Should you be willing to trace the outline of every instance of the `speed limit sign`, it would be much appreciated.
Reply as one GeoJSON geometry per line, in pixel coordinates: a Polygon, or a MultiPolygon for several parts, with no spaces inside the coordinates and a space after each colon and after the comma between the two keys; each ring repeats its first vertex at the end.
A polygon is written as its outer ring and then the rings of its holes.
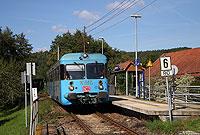
{"type": "Polygon", "coordinates": [[[164,71],[171,70],[171,57],[169,56],[165,56],[167,57],[161,57],[160,59],[161,71],[164,71]]]}

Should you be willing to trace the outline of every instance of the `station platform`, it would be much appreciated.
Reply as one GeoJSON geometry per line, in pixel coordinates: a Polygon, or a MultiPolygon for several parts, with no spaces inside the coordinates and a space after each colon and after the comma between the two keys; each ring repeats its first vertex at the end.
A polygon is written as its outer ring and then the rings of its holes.
{"type": "MultiPolygon", "coordinates": [[[[154,101],[150,101],[139,99],[137,99],[133,96],[126,96],[110,95],[110,101],[111,101],[113,105],[117,106],[130,110],[147,115],[156,116],[168,116],[169,114],[169,108],[168,104],[155,102],[154,101]]],[[[175,111],[174,109],[172,112],[173,117],[174,116],[200,116],[200,105],[195,105],[195,108],[185,107],[177,106],[175,111]]]]}

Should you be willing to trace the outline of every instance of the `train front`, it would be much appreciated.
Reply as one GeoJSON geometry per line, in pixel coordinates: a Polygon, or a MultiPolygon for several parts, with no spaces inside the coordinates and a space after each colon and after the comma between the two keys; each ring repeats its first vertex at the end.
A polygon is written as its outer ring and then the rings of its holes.
{"type": "Polygon", "coordinates": [[[70,53],[72,54],[67,54],[63,56],[60,61],[61,65],[63,65],[64,70],[63,79],[61,82],[61,100],[62,104],[66,105],[77,104],[95,104],[108,102],[109,98],[108,88],[107,69],[107,59],[104,55],[97,53],[93,54],[79,53],[70,53]]]}

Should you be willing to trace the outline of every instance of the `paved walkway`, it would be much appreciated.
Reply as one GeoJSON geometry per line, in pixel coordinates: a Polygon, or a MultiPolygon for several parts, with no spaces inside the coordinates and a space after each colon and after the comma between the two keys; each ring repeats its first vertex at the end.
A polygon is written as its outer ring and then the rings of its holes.
{"type": "MultiPolygon", "coordinates": [[[[164,116],[169,115],[169,108],[168,104],[154,102],[152,101],[146,101],[138,99],[134,99],[136,98],[132,96],[122,96],[110,95],[110,101],[112,101],[112,104],[117,106],[131,110],[148,115],[155,115],[164,116]]],[[[188,116],[199,115],[200,117],[200,109],[196,109],[180,107],[177,107],[177,109],[172,111],[172,114],[178,116],[188,116]]],[[[198,105],[198,108],[200,108],[200,105],[198,105]]]]}

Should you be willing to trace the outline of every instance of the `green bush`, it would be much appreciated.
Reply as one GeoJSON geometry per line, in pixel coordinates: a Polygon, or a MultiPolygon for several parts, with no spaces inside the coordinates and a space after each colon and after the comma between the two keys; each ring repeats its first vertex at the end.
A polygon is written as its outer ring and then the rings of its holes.
{"type": "Polygon", "coordinates": [[[152,132],[161,132],[165,134],[174,134],[180,132],[178,131],[187,130],[192,131],[200,133],[200,117],[188,117],[190,118],[175,121],[169,122],[171,121],[165,121],[155,120],[152,122],[153,121],[148,121],[146,124],[149,131],[152,132]]]}
{"type": "Polygon", "coordinates": [[[198,132],[200,132],[200,117],[196,117],[198,118],[192,119],[194,120],[188,119],[184,121],[183,120],[184,129],[193,131],[198,132]]]}
{"type": "Polygon", "coordinates": [[[155,120],[152,122],[147,122],[147,128],[148,128],[150,132],[156,131],[160,131],[164,133],[168,133],[173,134],[178,130],[181,130],[182,126],[181,128],[180,123],[179,121],[174,121],[172,122],[168,121],[164,121],[164,122],[159,120],[155,120]]]}

